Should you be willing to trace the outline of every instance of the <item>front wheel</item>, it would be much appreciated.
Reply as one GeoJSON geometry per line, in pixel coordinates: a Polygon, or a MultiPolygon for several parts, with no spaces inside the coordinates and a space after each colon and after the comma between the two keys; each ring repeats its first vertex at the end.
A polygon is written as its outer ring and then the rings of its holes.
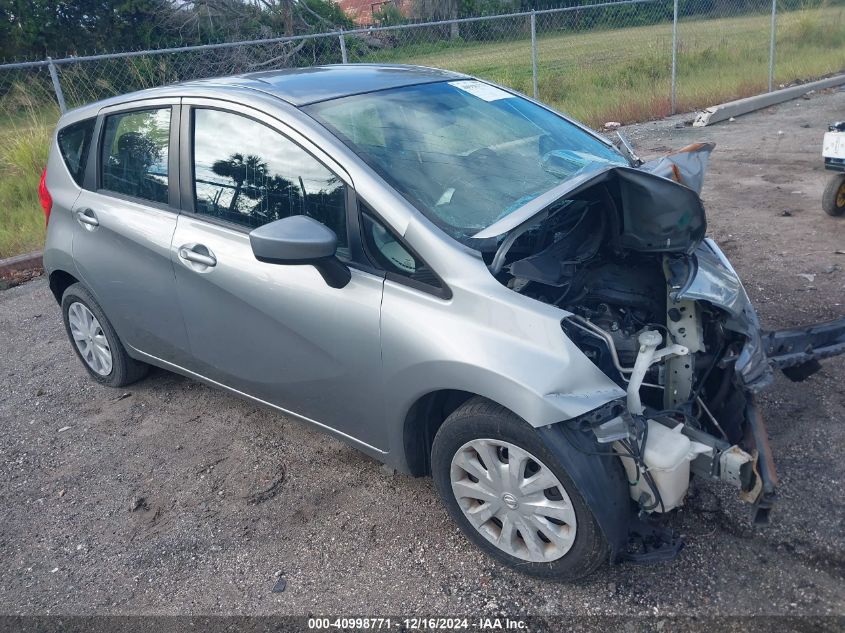
{"type": "Polygon", "coordinates": [[[532,427],[509,410],[483,398],[473,398],[455,411],[438,430],[432,448],[432,473],[437,490],[451,516],[470,540],[495,559],[523,573],[551,580],[572,581],[592,573],[607,557],[608,545],[591,512],[569,476],[532,427]]]}
{"type": "Polygon", "coordinates": [[[839,216],[845,214],[845,174],[840,174],[829,179],[828,183],[824,190],[822,202],[823,208],[828,215],[835,216],[839,216]]]}

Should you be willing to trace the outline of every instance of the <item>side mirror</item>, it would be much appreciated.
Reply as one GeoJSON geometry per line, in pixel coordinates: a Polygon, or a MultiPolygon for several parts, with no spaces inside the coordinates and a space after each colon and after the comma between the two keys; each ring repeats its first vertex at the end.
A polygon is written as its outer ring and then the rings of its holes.
{"type": "Polygon", "coordinates": [[[320,273],[328,285],[334,288],[341,288],[347,285],[351,278],[351,272],[336,256],[337,236],[330,228],[310,217],[303,215],[297,215],[274,221],[257,228],[250,232],[249,237],[253,253],[257,260],[267,263],[289,265],[313,265],[320,273]]]}

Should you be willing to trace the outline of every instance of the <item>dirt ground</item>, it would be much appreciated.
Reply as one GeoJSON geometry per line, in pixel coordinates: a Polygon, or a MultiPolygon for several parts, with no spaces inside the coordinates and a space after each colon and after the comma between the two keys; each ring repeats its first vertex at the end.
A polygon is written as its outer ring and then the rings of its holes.
{"type": "MultiPolygon", "coordinates": [[[[0,611],[11,614],[278,614],[445,615],[501,612],[528,615],[845,615],[845,358],[833,360],[807,382],[796,385],[781,377],[761,401],[782,481],[779,504],[768,529],[751,527],[749,507],[738,502],[732,489],[697,483],[688,505],[671,520],[686,536],[687,547],[676,561],[661,565],[605,567],[583,583],[562,586],[532,580],[493,564],[463,538],[439,504],[431,481],[392,474],[359,452],[283,416],[162,370],[122,392],[98,386],[89,379],[66,341],[57,307],[42,278],[0,293],[0,611]],[[272,593],[277,576],[288,581],[284,593],[272,593]]],[[[647,157],[703,139],[717,142],[704,195],[713,235],[731,258],[769,329],[845,315],[845,219],[824,216],[820,203],[825,178],[819,149],[827,123],[845,117],[845,92],[817,94],[702,130],[683,125],[684,117],[632,127],[626,131],[647,157]]]]}

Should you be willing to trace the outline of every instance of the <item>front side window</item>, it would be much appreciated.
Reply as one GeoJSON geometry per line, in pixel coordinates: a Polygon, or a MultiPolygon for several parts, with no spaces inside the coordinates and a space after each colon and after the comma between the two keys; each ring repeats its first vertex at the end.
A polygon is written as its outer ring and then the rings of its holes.
{"type": "Polygon", "coordinates": [[[252,228],[293,215],[307,215],[326,225],[337,233],[339,250],[347,247],[345,184],[338,177],[299,146],[264,124],[237,114],[211,109],[195,109],[194,114],[194,161],[193,166],[196,212],[252,228]]]}
{"type": "Polygon", "coordinates": [[[67,126],[58,132],[57,141],[61,155],[72,177],[78,185],[82,186],[91,137],[94,129],[95,119],[88,119],[67,126]]]}
{"type": "Polygon", "coordinates": [[[462,241],[563,182],[585,172],[610,165],[628,165],[626,159],[613,148],[567,120],[523,98],[474,79],[415,85],[324,101],[304,108],[308,113],[329,128],[419,210],[453,237],[462,241]]]}
{"type": "Polygon", "coordinates": [[[171,107],[150,110],[136,111],[111,115],[106,118],[101,151],[102,188],[110,191],[159,203],[168,203],[168,165],[171,107]]]}

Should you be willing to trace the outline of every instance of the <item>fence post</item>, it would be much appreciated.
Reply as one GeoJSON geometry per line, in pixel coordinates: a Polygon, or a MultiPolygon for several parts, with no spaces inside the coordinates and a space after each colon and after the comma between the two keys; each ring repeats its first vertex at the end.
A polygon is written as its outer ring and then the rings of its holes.
{"type": "Polygon", "coordinates": [[[533,94],[534,99],[539,99],[538,82],[538,76],[537,53],[538,52],[536,36],[536,15],[534,10],[532,10],[530,16],[531,49],[532,61],[533,94]]]}
{"type": "Polygon", "coordinates": [[[774,69],[775,59],[776,35],[777,0],[772,0],[770,41],[769,58],[768,87],[768,91],[772,93],[774,86],[774,69]]]}
{"type": "Polygon", "coordinates": [[[671,70],[671,113],[673,116],[676,112],[676,98],[677,76],[677,61],[678,39],[677,35],[678,21],[678,10],[679,0],[674,0],[673,7],[672,49],[671,70]]]}
{"type": "Polygon", "coordinates": [[[347,50],[346,51],[345,37],[343,33],[343,29],[341,27],[340,31],[339,38],[342,60],[343,65],[348,63],[347,50]]]}
{"type": "Polygon", "coordinates": [[[49,71],[59,107],[62,114],[66,111],[66,105],[56,69],[51,57],[47,57],[49,71]]]}

